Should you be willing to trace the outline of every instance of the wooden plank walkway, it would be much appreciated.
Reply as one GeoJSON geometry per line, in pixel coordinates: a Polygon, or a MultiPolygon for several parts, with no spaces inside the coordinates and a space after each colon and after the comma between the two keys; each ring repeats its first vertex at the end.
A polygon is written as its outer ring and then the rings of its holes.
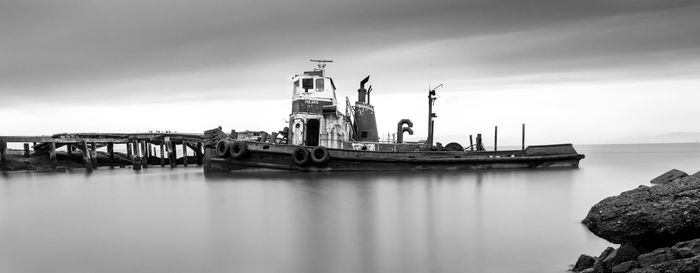
{"type": "Polygon", "coordinates": [[[7,155],[8,143],[24,143],[24,157],[39,156],[47,155],[52,162],[57,163],[56,149],[66,146],[66,154],[70,155],[76,150],[80,150],[87,170],[92,171],[98,167],[97,154],[97,149],[106,147],[110,162],[115,160],[114,151],[115,145],[125,145],[126,155],[135,170],[160,164],[163,168],[166,164],[166,154],[169,165],[174,169],[177,165],[177,148],[181,145],[183,154],[182,162],[186,167],[190,163],[202,165],[203,159],[203,134],[166,133],[66,133],[47,136],[0,136],[0,168],[5,169],[7,162],[7,155]],[[195,159],[192,163],[187,154],[188,149],[192,150],[195,159]],[[160,158],[157,158],[156,147],[160,148],[160,158]],[[31,147],[34,152],[29,152],[31,147]]]}

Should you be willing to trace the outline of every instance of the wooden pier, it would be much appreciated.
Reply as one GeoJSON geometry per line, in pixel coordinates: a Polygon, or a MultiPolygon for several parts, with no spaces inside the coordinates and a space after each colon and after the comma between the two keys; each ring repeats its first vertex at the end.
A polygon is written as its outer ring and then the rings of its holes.
{"type": "Polygon", "coordinates": [[[127,162],[136,170],[154,165],[177,167],[179,160],[184,167],[190,164],[202,165],[203,159],[203,135],[199,134],[164,133],[131,133],[127,134],[115,133],[84,133],[70,134],[66,133],[49,136],[0,136],[0,169],[8,170],[8,143],[23,143],[23,158],[47,156],[54,168],[58,163],[57,150],[66,146],[65,156],[72,157],[74,152],[78,152],[82,157],[82,161],[87,171],[91,172],[100,166],[121,167],[127,162]],[[126,154],[122,156],[124,160],[117,160],[115,153],[115,145],[125,145],[126,154]],[[102,158],[98,161],[97,150],[106,147],[106,161],[102,158]],[[178,160],[177,153],[180,146],[183,156],[178,160]],[[192,151],[193,156],[188,156],[188,149],[192,151]],[[160,149],[159,158],[156,148],[160,149]]]}

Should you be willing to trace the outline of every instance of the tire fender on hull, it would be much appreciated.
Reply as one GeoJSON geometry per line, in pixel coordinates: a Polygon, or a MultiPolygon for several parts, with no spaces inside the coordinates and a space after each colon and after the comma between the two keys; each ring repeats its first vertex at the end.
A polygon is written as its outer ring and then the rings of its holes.
{"type": "Polygon", "coordinates": [[[302,147],[297,147],[299,148],[294,149],[291,154],[292,160],[297,166],[304,166],[308,164],[311,160],[311,156],[309,151],[306,149],[302,147]]]}
{"type": "Polygon", "coordinates": [[[230,152],[230,144],[228,140],[219,140],[221,141],[217,142],[216,148],[216,152],[217,156],[222,157],[224,158],[229,156],[230,152]]]}
{"type": "Polygon", "coordinates": [[[231,157],[234,158],[238,159],[243,158],[249,154],[249,152],[250,152],[246,143],[242,141],[236,141],[231,144],[229,149],[231,157]]]}
{"type": "Polygon", "coordinates": [[[322,166],[327,164],[331,159],[331,157],[326,147],[318,146],[314,147],[311,151],[311,160],[317,165],[318,165],[322,166]]]}

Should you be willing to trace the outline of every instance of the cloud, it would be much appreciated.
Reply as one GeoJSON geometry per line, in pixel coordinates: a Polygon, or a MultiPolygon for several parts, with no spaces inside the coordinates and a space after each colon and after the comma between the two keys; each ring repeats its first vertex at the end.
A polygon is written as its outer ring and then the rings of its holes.
{"type": "Polygon", "coordinates": [[[5,99],[0,104],[47,101],[86,102],[117,95],[126,101],[130,99],[161,101],[165,96],[194,98],[243,97],[260,99],[281,94],[278,89],[287,87],[286,75],[296,73],[307,67],[307,58],[328,57],[339,61],[333,67],[345,89],[352,90],[362,74],[373,73],[387,89],[397,90],[423,83],[428,65],[434,64],[435,77],[456,81],[465,77],[478,78],[514,77],[531,74],[646,66],[649,72],[655,64],[672,66],[697,55],[698,34],[697,25],[698,9],[693,1],[614,1],[608,0],[586,1],[538,0],[532,1],[346,1],[125,1],[29,1],[0,2],[0,91],[5,99]],[[407,76],[421,81],[407,81],[407,76]]]}

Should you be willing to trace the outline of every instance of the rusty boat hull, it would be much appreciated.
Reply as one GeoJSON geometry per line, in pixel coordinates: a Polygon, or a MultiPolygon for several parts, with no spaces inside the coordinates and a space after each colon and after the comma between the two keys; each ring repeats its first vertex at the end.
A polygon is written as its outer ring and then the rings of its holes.
{"type": "Polygon", "coordinates": [[[571,144],[565,144],[530,146],[523,150],[485,151],[372,151],[324,148],[327,152],[327,158],[322,162],[316,162],[312,160],[295,160],[294,156],[301,149],[311,153],[315,147],[259,142],[243,142],[246,150],[244,154],[237,157],[230,155],[221,155],[215,147],[206,147],[204,155],[204,172],[286,171],[317,172],[395,171],[420,171],[502,169],[577,168],[580,160],[586,156],[576,152],[571,144]]]}

